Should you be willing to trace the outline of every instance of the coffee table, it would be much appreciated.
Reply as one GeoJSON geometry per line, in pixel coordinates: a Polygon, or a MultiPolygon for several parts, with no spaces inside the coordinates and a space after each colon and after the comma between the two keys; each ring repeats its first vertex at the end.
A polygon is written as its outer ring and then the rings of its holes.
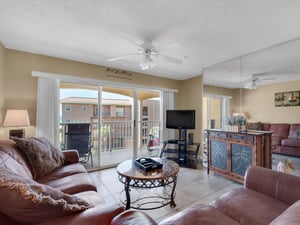
{"type": "Polygon", "coordinates": [[[120,200],[126,205],[126,209],[132,208],[137,209],[142,209],[146,210],[155,209],[168,205],[170,205],[172,208],[176,206],[174,199],[175,195],[175,189],[177,181],[177,177],[179,170],[179,165],[175,162],[167,159],[157,158],[151,158],[162,163],[164,166],[160,169],[155,169],[148,172],[145,172],[139,168],[135,164],[135,160],[128,160],[123,162],[117,166],[118,177],[120,182],[124,184],[124,190],[126,198],[125,200],[120,200]],[[137,190],[136,191],[134,196],[133,195],[133,189],[137,190]],[[135,197],[134,201],[131,200],[131,197],[135,197]],[[156,189],[156,191],[150,191],[150,189],[156,189]],[[140,189],[147,189],[144,192],[140,189]]]}

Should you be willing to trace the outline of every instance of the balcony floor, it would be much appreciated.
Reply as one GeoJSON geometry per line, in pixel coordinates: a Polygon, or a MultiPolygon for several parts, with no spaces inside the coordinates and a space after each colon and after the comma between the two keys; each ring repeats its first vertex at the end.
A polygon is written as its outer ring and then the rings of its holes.
{"type": "MultiPolygon", "coordinates": [[[[126,149],[121,149],[109,151],[101,152],[100,156],[101,158],[101,163],[99,168],[98,164],[99,160],[98,159],[98,155],[97,151],[93,150],[92,149],[93,155],[93,168],[92,165],[91,160],[90,158],[88,162],[82,162],[86,169],[91,170],[93,170],[101,168],[105,168],[117,165],[119,163],[132,158],[133,156],[133,150],[130,148],[126,149]]],[[[138,150],[138,157],[145,157],[149,156],[154,157],[158,157],[159,155],[160,150],[158,149],[150,151],[147,150],[146,145],[138,150]]]]}

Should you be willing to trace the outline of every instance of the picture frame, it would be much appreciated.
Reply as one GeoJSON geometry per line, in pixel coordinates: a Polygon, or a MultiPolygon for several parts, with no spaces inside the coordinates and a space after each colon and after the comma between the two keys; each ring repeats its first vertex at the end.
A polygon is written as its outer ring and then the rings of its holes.
{"type": "Polygon", "coordinates": [[[300,91],[292,91],[288,92],[285,92],[275,93],[274,99],[275,103],[275,107],[283,107],[296,106],[300,106],[300,91]]]}

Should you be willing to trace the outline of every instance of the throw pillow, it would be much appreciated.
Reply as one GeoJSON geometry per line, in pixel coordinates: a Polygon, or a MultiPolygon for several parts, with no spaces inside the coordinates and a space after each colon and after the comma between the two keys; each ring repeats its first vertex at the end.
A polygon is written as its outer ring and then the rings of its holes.
{"type": "Polygon", "coordinates": [[[52,145],[46,138],[18,138],[14,137],[13,139],[16,143],[19,148],[26,156],[28,160],[32,175],[35,180],[51,172],[60,167],[65,163],[65,159],[64,155],[61,150],[52,145]]]}
{"type": "Polygon", "coordinates": [[[41,223],[56,217],[67,215],[73,213],[82,211],[91,207],[86,201],[76,196],[66,194],[51,187],[46,185],[40,184],[31,179],[25,178],[11,172],[6,167],[0,167],[0,197],[2,204],[0,204],[0,211],[15,220],[23,224],[30,224],[41,223]]]}

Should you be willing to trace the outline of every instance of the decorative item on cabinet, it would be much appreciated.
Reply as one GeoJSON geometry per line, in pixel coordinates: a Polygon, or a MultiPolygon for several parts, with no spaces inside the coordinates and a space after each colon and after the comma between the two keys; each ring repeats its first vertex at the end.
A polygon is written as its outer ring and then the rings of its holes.
{"type": "Polygon", "coordinates": [[[233,113],[230,117],[226,118],[226,122],[225,129],[226,131],[237,132],[245,132],[247,130],[246,127],[246,118],[244,113],[233,113]]]}

